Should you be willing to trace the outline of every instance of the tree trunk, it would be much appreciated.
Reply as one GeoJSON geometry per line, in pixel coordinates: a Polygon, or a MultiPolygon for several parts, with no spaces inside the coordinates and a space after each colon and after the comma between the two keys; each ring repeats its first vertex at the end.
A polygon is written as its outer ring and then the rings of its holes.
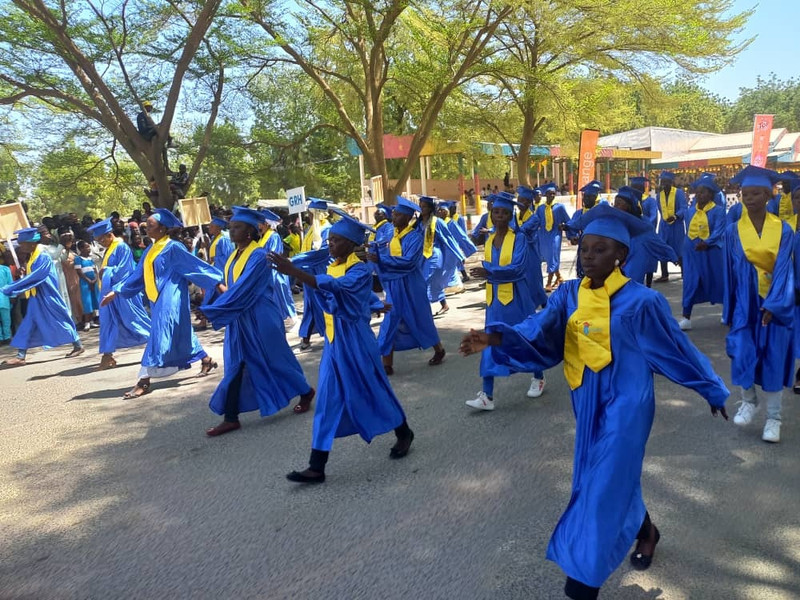
{"type": "Polygon", "coordinates": [[[545,119],[541,117],[537,120],[532,108],[524,112],[524,120],[523,127],[520,139],[520,145],[517,157],[518,177],[520,185],[531,187],[530,178],[530,152],[533,142],[536,133],[543,123],[545,119]]]}

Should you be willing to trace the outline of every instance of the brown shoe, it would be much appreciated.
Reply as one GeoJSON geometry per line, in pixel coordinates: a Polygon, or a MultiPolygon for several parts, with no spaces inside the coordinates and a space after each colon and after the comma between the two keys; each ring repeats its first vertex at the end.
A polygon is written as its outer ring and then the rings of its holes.
{"type": "Polygon", "coordinates": [[[9,359],[0,363],[3,367],[14,367],[27,365],[25,359],[14,357],[16,358],[9,359]]]}
{"type": "Polygon", "coordinates": [[[68,358],[77,357],[85,352],[85,349],[82,347],[78,348],[75,348],[64,357],[68,358]]]}
{"type": "Polygon", "coordinates": [[[104,354],[101,359],[101,362],[99,368],[101,370],[105,370],[116,367],[117,363],[113,356],[109,354],[104,354]]]}
{"type": "Polygon", "coordinates": [[[238,421],[232,422],[223,421],[218,425],[214,427],[210,428],[206,430],[206,434],[211,437],[222,435],[239,429],[242,427],[238,421]]]}

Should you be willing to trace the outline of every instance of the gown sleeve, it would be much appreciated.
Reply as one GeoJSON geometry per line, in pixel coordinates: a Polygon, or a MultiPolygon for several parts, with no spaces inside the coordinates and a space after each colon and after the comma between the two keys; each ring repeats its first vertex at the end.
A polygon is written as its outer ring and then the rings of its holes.
{"type": "Polygon", "coordinates": [[[24,277],[2,288],[2,293],[8,296],[17,295],[24,293],[38,286],[47,278],[50,273],[52,262],[48,253],[44,252],[34,261],[31,272],[24,277]]]}
{"type": "Polygon", "coordinates": [[[684,218],[687,208],[687,201],[686,196],[682,189],[676,190],[675,203],[675,211],[676,223],[684,220],[684,218]]]}
{"type": "Polygon", "coordinates": [[[678,259],[674,249],[653,232],[648,232],[637,237],[638,248],[646,252],[655,259],[662,261],[677,262],[678,259]]]}
{"type": "Polygon", "coordinates": [[[527,258],[527,242],[523,235],[515,235],[511,264],[504,266],[497,265],[487,261],[483,261],[483,266],[486,270],[488,275],[487,279],[490,283],[495,284],[508,283],[521,280],[526,277],[528,271],[527,258]]]}
{"type": "Polygon", "coordinates": [[[710,247],[721,247],[723,242],[725,229],[726,225],[725,212],[724,208],[718,207],[713,209],[708,213],[710,234],[706,242],[710,247]]]}
{"type": "Polygon", "coordinates": [[[506,365],[519,372],[533,372],[545,370],[559,364],[563,359],[567,314],[567,295],[573,293],[574,285],[562,285],[550,296],[544,309],[538,313],[531,315],[517,325],[510,326],[502,322],[489,322],[485,330],[490,333],[502,333],[501,345],[491,347],[492,358],[496,363],[506,365]]]}
{"type": "Polygon", "coordinates": [[[325,312],[350,320],[357,320],[362,318],[369,307],[372,290],[372,275],[367,265],[362,263],[351,266],[342,277],[335,278],[326,274],[321,274],[316,276],[318,296],[322,307],[325,312]]]}
{"type": "Polygon", "coordinates": [[[630,334],[636,337],[638,347],[653,372],[664,376],[674,382],[695,391],[706,399],[712,407],[723,407],[730,393],[719,376],[714,371],[709,359],[694,346],[685,333],[681,331],[676,320],[672,317],[671,310],[665,298],[659,294],[652,294],[652,300],[645,303],[641,310],[637,310],[633,318],[630,334]]]}
{"type": "Polygon", "coordinates": [[[269,272],[271,268],[266,259],[264,250],[251,255],[241,274],[225,293],[219,294],[211,304],[202,307],[202,311],[217,330],[227,326],[238,318],[243,311],[248,311],[256,304],[263,300],[262,288],[270,282],[269,272]]]}
{"type": "Polygon", "coordinates": [[[731,319],[735,312],[736,298],[735,291],[738,285],[734,266],[733,245],[739,243],[734,222],[726,226],[724,235],[723,254],[724,259],[723,272],[723,308],[722,319],[725,324],[731,325],[731,319]]]}
{"type": "Polygon", "coordinates": [[[401,256],[391,256],[389,245],[380,246],[378,250],[378,263],[381,270],[396,272],[410,272],[418,268],[420,258],[422,250],[422,237],[417,234],[409,234],[401,242],[403,251],[401,256]]]}
{"type": "Polygon", "coordinates": [[[774,320],[785,326],[789,327],[793,324],[794,310],[794,275],[792,261],[792,247],[793,237],[790,226],[783,222],[782,227],[781,241],[772,274],[772,281],[767,295],[763,304],[763,308],[771,312],[774,320]]]}
{"type": "Polygon", "coordinates": [[[183,277],[200,288],[205,289],[212,288],[223,281],[222,271],[188,252],[182,244],[171,244],[167,251],[169,252],[167,259],[170,265],[183,277]]]}
{"type": "Polygon", "coordinates": [[[465,260],[465,257],[455,238],[446,225],[442,220],[437,218],[436,222],[435,233],[436,237],[443,243],[445,249],[451,253],[460,261],[465,260]]]}

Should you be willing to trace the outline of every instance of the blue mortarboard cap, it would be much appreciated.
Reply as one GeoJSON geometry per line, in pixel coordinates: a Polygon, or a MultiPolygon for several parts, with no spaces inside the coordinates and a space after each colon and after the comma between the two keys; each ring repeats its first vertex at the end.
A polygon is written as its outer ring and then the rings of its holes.
{"type": "Polygon", "coordinates": [[[367,231],[374,232],[375,230],[359,221],[344,211],[337,209],[333,209],[335,213],[343,217],[331,226],[329,231],[329,235],[337,235],[350,240],[359,245],[364,243],[365,237],[367,231]]]}
{"type": "Polygon", "coordinates": [[[443,200],[442,200],[437,203],[437,209],[442,209],[449,210],[450,207],[453,203],[449,201],[443,200]]]}
{"type": "Polygon", "coordinates": [[[705,187],[712,191],[715,194],[720,192],[721,190],[715,183],[715,178],[713,174],[703,174],[701,177],[694,181],[691,185],[692,188],[705,187]]]}
{"type": "Polygon", "coordinates": [[[245,207],[233,207],[233,214],[231,218],[231,222],[236,221],[243,222],[258,228],[259,225],[264,223],[266,219],[265,215],[260,211],[245,207]]]}
{"type": "Polygon", "coordinates": [[[416,212],[420,212],[420,206],[412,202],[406,198],[402,196],[397,196],[397,203],[393,210],[402,214],[411,215],[413,216],[416,212]]]}
{"type": "Polygon", "coordinates": [[[557,193],[558,192],[558,188],[556,184],[552,182],[547,184],[546,184],[539,189],[541,189],[541,193],[548,194],[546,193],[553,191],[551,192],[557,193]]]}
{"type": "Polygon", "coordinates": [[[588,183],[579,190],[581,192],[585,195],[591,195],[596,196],[600,194],[602,190],[602,185],[598,180],[593,180],[588,183]]]}
{"type": "Polygon", "coordinates": [[[41,238],[38,228],[34,227],[29,227],[31,228],[26,228],[15,231],[14,233],[18,238],[17,242],[38,242],[41,238]]]}
{"type": "Polygon", "coordinates": [[[659,179],[663,180],[674,181],[675,177],[674,173],[670,171],[664,170],[660,173],[659,179]]]}
{"type": "Polygon", "coordinates": [[[280,222],[282,220],[280,216],[268,209],[263,208],[258,210],[263,216],[266,221],[280,222]]]}
{"type": "Polygon", "coordinates": [[[435,206],[436,202],[436,198],[429,196],[419,196],[418,199],[420,205],[424,203],[429,205],[431,206],[435,206]]]}
{"type": "Polygon", "coordinates": [[[790,183],[799,177],[797,174],[791,171],[785,171],[780,173],[780,177],[779,182],[786,182],[790,183]]]}
{"type": "Polygon", "coordinates": [[[775,171],[751,165],[748,166],[731,178],[730,181],[738,184],[742,187],[765,187],[771,190],[775,183],[779,182],[780,176],[775,171]]]}
{"type": "Polygon", "coordinates": [[[790,189],[792,194],[797,190],[800,189],[800,177],[799,177],[792,180],[790,189]]]}
{"type": "Polygon", "coordinates": [[[309,197],[309,203],[307,207],[308,209],[321,210],[325,211],[328,210],[328,202],[324,200],[317,198],[309,197]]]}
{"type": "Polygon", "coordinates": [[[170,211],[164,208],[158,208],[153,213],[152,217],[163,226],[169,229],[183,227],[183,223],[170,211]]]}
{"type": "Polygon", "coordinates": [[[219,217],[214,217],[209,223],[220,227],[223,228],[227,227],[228,223],[228,222],[223,219],[219,217]]]}
{"type": "Polygon", "coordinates": [[[514,200],[512,195],[504,192],[502,192],[495,195],[492,208],[501,208],[506,209],[513,212],[515,207],[522,207],[519,203],[514,200]]]}
{"type": "Polygon", "coordinates": [[[112,220],[110,217],[92,225],[86,229],[95,238],[99,237],[112,232],[113,230],[112,220]]]}
{"type": "Polygon", "coordinates": [[[633,188],[629,186],[621,186],[617,191],[616,195],[628,201],[634,206],[638,206],[640,204],[642,195],[640,191],[633,188]]]}
{"type": "Polygon", "coordinates": [[[537,187],[533,189],[533,191],[534,197],[542,195],[542,191],[541,187],[537,187]]]}
{"type": "Polygon", "coordinates": [[[495,203],[499,200],[504,200],[508,201],[515,202],[516,199],[514,195],[508,192],[502,191],[495,194],[495,203]]]}
{"type": "Polygon", "coordinates": [[[630,183],[634,185],[640,185],[645,186],[648,181],[647,177],[640,176],[637,176],[629,178],[630,183]]]}
{"type": "Polygon", "coordinates": [[[387,217],[390,216],[394,208],[384,203],[380,203],[376,205],[376,209],[378,209],[383,210],[387,217]]]}
{"type": "Polygon", "coordinates": [[[534,189],[527,186],[517,186],[517,193],[520,199],[528,199],[533,200],[534,196],[534,189]]]}
{"type": "Polygon", "coordinates": [[[630,239],[653,231],[649,222],[644,219],[636,217],[624,211],[614,208],[608,204],[600,203],[589,211],[583,213],[576,228],[583,231],[584,235],[595,235],[613,239],[630,248],[630,239]]]}

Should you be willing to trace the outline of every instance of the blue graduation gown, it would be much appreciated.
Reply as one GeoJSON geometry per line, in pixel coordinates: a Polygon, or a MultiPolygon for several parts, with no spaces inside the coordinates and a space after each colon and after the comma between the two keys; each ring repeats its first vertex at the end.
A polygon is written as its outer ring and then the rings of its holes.
{"type": "Polygon", "coordinates": [[[385,314],[380,326],[378,339],[379,351],[382,356],[387,356],[394,350],[400,351],[415,348],[427,348],[435,346],[440,340],[431,312],[426,303],[426,286],[422,273],[422,236],[419,230],[412,230],[401,240],[402,256],[391,256],[389,244],[377,247],[379,279],[386,293],[386,302],[392,305],[392,310],[385,314]]]}
{"type": "MultiPolygon", "coordinates": [[[[106,306],[98,308],[101,325],[99,332],[99,353],[114,353],[118,349],[138,346],[146,343],[150,337],[151,320],[143,306],[141,294],[127,298],[118,298],[106,306]]],[[[121,283],[137,269],[132,252],[127,244],[119,243],[111,252],[101,276],[101,297],[121,283]]]]}
{"type": "Polygon", "coordinates": [[[547,301],[547,296],[544,287],[541,269],[542,260],[539,254],[538,247],[538,239],[541,223],[536,213],[529,213],[529,216],[519,225],[517,219],[512,220],[517,232],[525,236],[527,243],[527,281],[532,300],[535,307],[544,306],[547,301]]]}
{"type": "MultiPolygon", "coordinates": [[[[157,300],[151,303],[151,332],[142,359],[142,367],[169,367],[188,368],[190,364],[206,356],[192,328],[189,291],[189,281],[204,289],[209,288],[222,281],[222,272],[189,253],[181,242],[170,240],[154,262],[154,273],[159,294],[157,300]]],[[[130,298],[145,291],[144,272],[145,260],[154,245],[146,249],[132,274],[124,281],[114,286],[114,290],[123,298],[130,298]]]]}
{"type": "Polygon", "coordinates": [[[795,300],[793,328],[794,336],[793,335],[794,342],[793,346],[794,358],[800,358],[800,232],[795,232],[793,238],[793,255],[795,300]]]}
{"type": "Polygon", "coordinates": [[[731,382],[747,389],[758,383],[766,392],[779,391],[791,385],[793,376],[793,363],[794,276],[792,260],[793,232],[787,224],[783,223],[780,244],[772,275],[772,281],[766,298],[761,298],[758,291],[758,278],[756,270],[746,257],[738,233],[738,222],[727,226],[724,245],[725,267],[723,320],[731,326],[726,339],[726,351],[731,360],[731,382]],[[762,307],[773,314],[772,320],[766,327],[761,325],[762,307]]]}
{"type": "Polygon", "coordinates": [[[729,224],[737,222],[741,218],[742,208],[742,202],[737,202],[731,206],[731,208],[727,211],[726,218],[727,223],[729,224]]]}
{"type": "MultiPolygon", "coordinates": [[[[425,260],[423,271],[427,285],[428,299],[430,303],[440,302],[446,298],[444,290],[448,287],[457,286],[461,282],[458,273],[458,267],[465,259],[460,247],[443,220],[437,218],[435,224],[432,256],[425,260]]],[[[419,220],[417,225],[424,240],[426,226],[419,220]]]]}
{"type": "MultiPolygon", "coordinates": [[[[657,229],[659,214],[658,201],[653,197],[648,195],[643,198],[641,203],[642,209],[642,217],[650,223],[655,233],[657,229]]],[[[649,261],[643,267],[646,273],[652,273],[657,270],[659,260],[664,260],[673,261],[677,259],[677,254],[674,258],[662,258],[655,256],[651,256],[649,261]]],[[[645,281],[642,278],[641,282],[645,281]]]]}
{"type": "MultiPolygon", "coordinates": [[[[275,269],[271,269],[271,275],[273,279],[273,290],[275,302],[279,308],[283,319],[290,317],[294,320],[297,315],[288,275],[281,273],[275,269]]],[[[264,234],[269,236],[263,248],[268,252],[274,252],[278,254],[282,254],[284,249],[283,241],[278,233],[272,229],[264,234]]]]}
{"type": "Polygon", "coordinates": [[[553,273],[559,270],[560,266],[562,235],[560,225],[565,224],[569,221],[569,216],[564,206],[559,203],[552,204],[553,221],[552,230],[546,231],[545,203],[541,203],[537,209],[536,214],[540,222],[540,227],[538,235],[539,243],[539,253],[542,259],[547,264],[547,273],[553,273]]]}
{"type": "MultiPolygon", "coordinates": [[[[301,338],[308,338],[315,333],[324,336],[324,320],[322,308],[317,298],[316,290],[307,284],[303,284],[304,305],[302,318],[298,332],[301,338]]],[[[331,260],[327,245],[322,248],[295,255],[291,260],[295,266],[311,274],[316,275],[324,273],[331,260]]]]}
{"type": "Polygon", "coordinates": [[[682,305],[685,310],[690,309],[693,305],[706,302],[717,304],[722,302],[724,295],[724,278],[723,271],[724,259],[722,245],[726,226],[725,209],[718,205],[708,211],[707,215],[709,226],[709,237],[705,240],[708,245],[706,250],[699,251],[694,249],[700,239],[690,240],[688,232],[689,226],[698,209],[693,205],[686,212],[687,233],[684,240],[683,257],[683,278],[682,305]]]}
{"type": "MultiPolygon", "coordinates": [[[[680,189],[675,188],[675,221],[671,225],[664,220],[663,213],[659,222],[658,231],[659,235],[664,242],[673,248],[680,261],[685,233],[685,222],[684,217],[687,206],[687,200],[684,191],[680,189]]],[[[660,192],[655,199],[660,214],[661,213],[660,192]]]]}
{"type": "Polygon", "coordinates": [[[334,438],[358,434],[368,443],[376,436],[393,430],[405,421],[405,414],[391,387],[382,365],[375,337],[369,324],[372,281],[372,272],[366,264],[359,263],[350,267],[342,277],[336,278],[326,274],[316,275],[320,301],[325,311],[333,316],[334,337],[332,342],[326,337],[320,364],[312,438],[312,449],[330,451],[334,438]]]}
{"type": "MultiPolygon", "coordinates": [[[[451,234],[456,241],[465,258],[473,255],[477,250],[466,231],[462,226],[459,221],[449,219],[446,224],[451,234]]],[[[391,240],[391,235],[390,235],[387,241],[391,240]]]]}
{"type": "Polygon", "coordinates": [[[59,290],[59,280],[55,264],[46,250],[43,247],[31,266],[30,271],[26,276],[0,289],[5,296],[13,296],[35,289],[37,294],[29,297],[25,316],[11,342],[12,347],[24,350],[41,346],[52,347],[79,342],[79,337],[66,304],[59,290]]]}
{"type": "MultiPolygon", "coordinates": [[[[610,298],[610,317],[612,362],[597,373],[585,367],[581,385],[571,392],[576,427],[572,495],[549,543],[547,558],[557,563],[568,576],[593,587],[600,587],[625,558],[643,522],[646,510],[642,497],[640,479],[646,444],[652,424],[655,406],[653,374],[657,373],[700,394],[714,407],[723,407],[729,393],[722,381],[714,372],[710,362],[679,329],[667,302],[661,294],[629,281],[610,298]]],[[[579,280],[571,280],[560,286],[551,296],[545,309],[513,327],[500,323],[489,323],[487,331],[503,332],[502,346],[491,347],[494,360],[520,370],[540,370],[552,367],[563,360],[565,334],[568,318],[576,309],[579,280]]]]}
{"type": "Polygon", "coordinates": [[[225,328],[224,353],[225,374],[209,402],[209,407],[216,414],[223,415],[230,386],[241,373],[241,386],[239,392],[239,412],[259,410],[261,416],[271,415],[287,406],[293,397],[307,393],[311,389],[297,360],[286,341],[283,322],[279,309],[274,300],[272,270],[264,249],[258,248],[252,252],[239,278],[233,283],[233,263],[228,273],[229,288],[210,305],[204,307],[203,311],[215,329],[225,328]]]}
{"type": "Polygon", "coordinates": [[[622,269],[626,276],[639,283],[644,283],[646,274],[653,272],[659,260],[677,262],[677,256],[672,248],[664,242],[654,233],[649,232],[631,239],[628,255],[622,269]]]}
{"type": "Polygon", "coordinates": [[[782,197],[782,193],[779,193],[767,202],[767,211],[777,216],[780,216],[780,201],[782,197]]]}
{"type": "MultiPolygon", "coordinates": [[[[493,285],[493,301],[486,306],[485,316],[485,323],[502,322],[510,326],[518,324],[535,312],[537,306],[529,285],[528,272],[529,263],[527,254],[528,250],[528,242],[523,234],[517,234],[515,238],[512,256],[510,265],[499,266],[501,251],[492,246],[492,261],[488,262],[484,260],[482,266],[487,270],[487,282],[493,285]],[[513,300],[504,306],[497,297],[498,285],[505,283],[513,283],[513,300]]],[[[481,377],[492,376],[507,376],[517,371],[511,369],[505,364],[497,364],[492,357],[491,349],[485,349],[481,355],[480,373],[481,377]]]]}
{"type": "MultiPolygon", "coordinates": [[[[234,250],[234,246],[227,234],[221,233],[218,235],[219,240],[215,247],[215,254],[214,258],[209,260],[210,264],[223,271],[230,255],[234,250]]],[[[204,295],[202,305],[204,306],[212,303],[218,294],[215,286],[211,288],[204,290],[204,295]]],[[[216,239],[215,237],[211,245],[216,239]]]]}
{"type": "Polygon", "coordinates": [[[470,234],[471,239],[475,245],[483,245],[486,239],[486,235],[480,233],[481,229],[486,228],[488,222],[489,212],[482,214],[479,219],[477,224],[470,234]]]}

